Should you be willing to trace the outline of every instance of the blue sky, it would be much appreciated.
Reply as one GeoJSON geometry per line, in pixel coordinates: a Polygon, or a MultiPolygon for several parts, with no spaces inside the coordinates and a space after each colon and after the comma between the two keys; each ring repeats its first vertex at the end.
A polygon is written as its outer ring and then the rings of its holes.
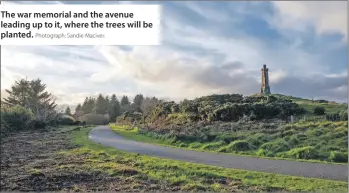
{"type": "MultiPolygon", "coordinates": [[[[177,2],[150,2],[163,5],[162,19],[164,40],[162,46],[2,46],[1,89],[7,88],[17,79],[23,77],[34,78],[41,77],[52,93],[56,95],[58,102],[72,105],[82,101],[85,97],[101,93],[133,96],[139,92],[145,95],[178,100],[211,94],[236,93],[247,95],[260,92],[260,68],[266,63],[270,71],[271,92],[309,98],[324,99],[347,102],[348,45],[347,40],[347,2],[303,2],[299,1],[287,2],[283,1],[273,2],[203,2],[195,1],[177,2]]],[[[84,2],[91,3],[115,4],[118,2],[84,2]]],[[[67,3],[65,2],[45,2],[49,3],[67,3]]],[[[22,3],[37,3],[35,2],[18,2],[22,3]]]]}

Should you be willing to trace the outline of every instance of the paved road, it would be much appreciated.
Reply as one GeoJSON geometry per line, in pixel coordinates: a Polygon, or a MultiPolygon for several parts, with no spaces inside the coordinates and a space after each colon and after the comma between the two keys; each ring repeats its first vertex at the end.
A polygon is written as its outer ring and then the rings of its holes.
{"type": "Polygon", "coordinates": [[[326,164],[303,162],[297,162],[282,160],[274,160],[241,156],[235,156],[231,155],[205,152],[200,152],[166,147],[129,140],[118,135],[109,128],[109,126],[98,126],[90,131],[89,135],[89,139],[98,143],[126,151],[154,156],[203,164],[218,166],[222,167],[240,169],[274,173],[296,176],[330,179],[330,180],[347,181],[348,179],[348,165],[343,165],[326,164]]]}

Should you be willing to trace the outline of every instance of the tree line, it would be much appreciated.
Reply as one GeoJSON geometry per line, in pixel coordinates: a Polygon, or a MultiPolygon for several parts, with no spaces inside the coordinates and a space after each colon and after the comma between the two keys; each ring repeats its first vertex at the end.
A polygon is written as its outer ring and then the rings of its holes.
{"type": "MultiPolygon", "coordinates": [[[[145,97],[141,94],[137,94],[131,101],[128,96],[122,96],[120,101],[115,94],[109,96],[100,94],[96,97],[86,97],[84,101],[76,106],[74,114],[69,107],[63,112],[57,112],[55,99],[52,94],[46,90],[46,85],[39,79],[30,80],[22,79],[15,82],[10,89],[5,90],[9,96],[1,101],[1,132],[15,131],[42,128],[53,125],[66,124],[108,124],[109,122],[130,123],[162,124],[163,125],[194,123],[200,121],[210,122],[221,121],[225,122],[236,121],[243,119],[253,120],[274,119],[285,119],[289,116],[294,115],[300,115],[306,113],[304,109],[291,100],[271,95],[251,96],[245,96],[238,94],[214,95],[201,97],[191,100],[186,99],[178,103],[171,101],[164,101],[154,97],[145,97]]],[[[338,114],[326,114],[329,118],[336,117],[347,117],[347,111],[343,111],[338,114]]],[[[315,108],[313,114],[325,114],[324,108],[315,108]]]]}
{"type": "Polygon", "coordinates": [[[137,94],[131,101],[127,95],[122,96],[120,100],[116,97],[115,93],[111,96],[99,94],[96,98],[92,97],[86,97],[84,101],[76,106],[74,113],[71,113],[70,107],[67,107],[64,114],[72,116],[76,120],[81,121],[85,121],[93,123],[106,122],[115,122],[117,117],[122,115],[126,113],[137,113],[146,114],[150,107],[154,106],[162,101],[155,97],[145,97],[141,94],[137,94]]]}
{"type": "Polygon", "coordinates": [[[154,97],[145,97],[141,94],[136,95],[131,102],[128,96],[124,96],[119,100],[115,94],[108,96],[104,96],[100,93],[97,98],[91,97],[86,97],[84,101],[76,106],[74,114],[69,107],[65,109],[65,112],[60,112],[56,109],[57,105],[54,96],[47,91],[47,86],[43,83],[41,79],[28,80],[26,79],[21,79],[14,82],[10,89],[4,90],[8,93],[8,97],[1,99],[1,135],[6,135],[11,132],[35,129],[45,128],[48,126],[53,126],[70,124],[106,124],[110,122],[115,122],[117,117],[123,114],[139,112],[138,113],[144,114],[148,113],[150,108],[161,102],[162,101],[154,97]]]}

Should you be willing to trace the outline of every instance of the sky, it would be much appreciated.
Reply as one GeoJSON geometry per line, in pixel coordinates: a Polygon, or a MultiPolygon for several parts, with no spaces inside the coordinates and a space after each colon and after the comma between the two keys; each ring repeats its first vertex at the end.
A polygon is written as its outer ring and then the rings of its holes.
{"type": "MultiPolygon", "coordinates": [[[[100,93],[107,95],[115,94],[118,96],[127,95],[131,97],[141,92],[144,96],[153,96],[176,101],[214,94],[236,93],[246,95],[254,94],[260,92],[262,64],[266,64],[269,69],[271,92],[299,97],[331,100],[339,102],[347,102],[348,43],[347,38],[347,2],[325,1],[314,2],[296,1],[289,2],[285,1],[265,2],[259,1],[249,2],[170,1],[166,2],[148,2],[162,5],[162,29],[163,41],[161,46],[1,46],[1,82],[2,96],[6,96],[3,91],[11,86],[15,80],[26,77],[30,79],[40,78],[47,85],[47,89],[56,97],[57,103],[75,105],[82,102],[86,96],[95,96],[100,93]]],[[[87,2],[70,2],[70,3],[109,4],[117,4],[118,2],[87,2]]],[[[26,2],[14,2],[28,4],[40,3],[59,4],[68,2],[26,2]]],[[[147,2],[119,2],[125,3],[146,4],[147,2]]]]}

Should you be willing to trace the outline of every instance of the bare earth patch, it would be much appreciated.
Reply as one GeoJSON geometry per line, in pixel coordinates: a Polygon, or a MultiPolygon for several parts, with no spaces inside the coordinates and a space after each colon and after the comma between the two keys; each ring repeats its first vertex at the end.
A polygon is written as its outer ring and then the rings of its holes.
{"type": "Polygon", "coordinates": [[[51,131],[40,131],[29,133],[22,133],[2,139],[1,144],[1,191],[84,191],[123,190],[135,191],[141,189],[145,190],[158,189],[162,188],[157,185],[147,183],[146,180],[139,179],[140,177],[137,172],[127,167],[116,175],[111,175],[101,170],[91,169],[90,165],[91,161],[88,160],[89,155],[78,154],[74,155],[60,154],[58,152],[71,150],[78,147],[71,144],[70,136],[70,132],[61,132],[55,130],[51,131]]]}

